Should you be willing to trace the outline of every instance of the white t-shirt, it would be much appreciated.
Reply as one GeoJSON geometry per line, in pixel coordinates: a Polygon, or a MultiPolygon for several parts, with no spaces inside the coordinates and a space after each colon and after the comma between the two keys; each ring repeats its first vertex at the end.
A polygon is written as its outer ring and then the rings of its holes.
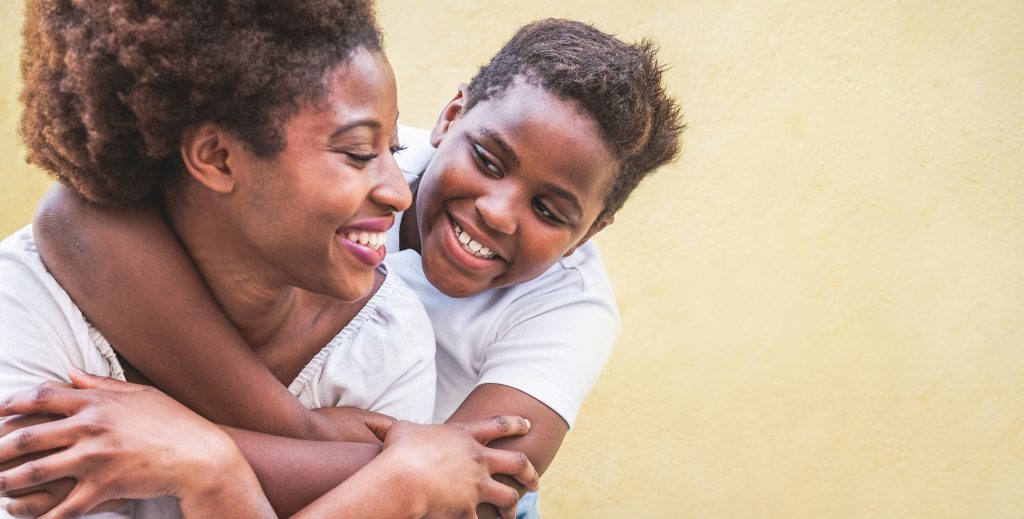
{"type": "MultiPolygon", "coordinates": [[[[563,258],[536,279],[505,288],[493,289],[465,298],[450,298],[434,288],[424,276],[420,255],[412,250],[390,253],[386,260],[388,266],[408,283],[421,299],[433,323],[437,346],[438,387],[434,420],[440,422],[448,418],[477,385],[488,383],[502,384],[525,392],[554,410],[572,427],[580,406],[606,363],[620,330],[620,320],[613,291],[595,244],[586,243],[569,257],[563,258]]],[[[411,185],[415,185],[434,153],[426,131],[400,126],[400,142],[409,148],[396,155],[399,165],[411,185]]],[[[399,251],[398,238],[401,214],[385,243],[389,251],[399,251]]]]}
{"type": "MultiPolygon", "coordinates": [[[[429,319],[415,294],[396,275],[388,275],[378,291],[350,323],[308,363],[289,388],[306,407],[354,406],[421,423],[429,422],[434,408],[434,341],[429,319]]],[[[124,374],[116,354],[106,339],[88,323],[79,309],[45,268],[38,254],[31,227],[27,226],[0,242],[0,398],[51,380],[68,381],[68,368],[73,366],[90,373],[124,380],[124,374]]],[[[167,498],[132,503],[132,511],[118,514],[96,514],[96,517],[175,517],[180,515],[175,500],[167,498]]],[[[0,517],[8,516],[0,509],[0,517]]]]}

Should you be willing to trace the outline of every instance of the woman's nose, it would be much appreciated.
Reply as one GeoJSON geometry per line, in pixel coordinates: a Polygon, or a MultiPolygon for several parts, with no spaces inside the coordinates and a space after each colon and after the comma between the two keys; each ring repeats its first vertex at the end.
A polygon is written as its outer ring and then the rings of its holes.
{"type": "Polygon", "coordinates": [[[397,212],[404,211],[411,205],[412,195],[408,185],[397,163],[394,154],[386,153],[379,156],[378,182],[371,194],[374,200],[379,203],[390,207],[392,211],[397,212]]]}

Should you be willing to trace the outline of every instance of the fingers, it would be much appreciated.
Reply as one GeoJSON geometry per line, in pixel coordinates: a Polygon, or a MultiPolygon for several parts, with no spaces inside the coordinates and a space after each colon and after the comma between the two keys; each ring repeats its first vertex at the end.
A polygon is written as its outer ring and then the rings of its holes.
{"type": "Polygon", "coordinates": [[[49,413],[67,416],[75,413],[88,403],[90,398],[89,392],[69,388],[67,385],[47,382],[31,390],[19,391],[0,403],[0,416],[4,416],[49,413]]]}
{"type": "Polygon", "coordinates": [[[40,519],[54,519],[70,517],[79,517],[84,515],[104,501],[99,491],[96,487],[82,483],[76,486],[69,496],[61,503],[47,513],[41,516],[40,519]]]}
{"type": "Polygon", "coordinates": [[[5,464],[10,461],[28,454],[37,453],[71,445],[84,436],[88,436],[95,432],[95,426],[85,423],[77,422],[73,419],[63,419],[55,421],[28,426],[12,432],[0,438],[0,464],[5,464]]]}
{"type": "Polygon", "coordinates": [[[516,489],[493,480],[491,480],[483,485],[480,496],[481,502],[490,503],[498,508],[499,514],[502,519],[514,519],[520,496],[516,489]]]}
{"type": "Polygon", "coordinates": [[[453,424],[461,430],[467,433],[483,445],[496,439],[509,436],[516,436],[525,434],[529,431],[530,425],[529,421],[519,416],[503,415],[499,415],[486,420],[453,424]]]}
{"type": "Polygon", "coordinates": [[[112,378],[99,376],[87,373],[77,368],[73,367],[69,369],[69,376],[75,387],[82,389],[96,389],[125,392],[139,389],[138,385],[112,378]]]}
{"type": "Polygon", "coordinates": [[[376,437],[379,441],[383,442],[388,433],[397,420],[392,417],[378,413],[368,412],[364,422],[367,427],[376,437]]]}
{"type": "Polygon", "coordinates": [[[50,482],[67,477],[75,477],[72,469],[75,465],[71,455],[61,451],[43,458],[32,460],[13,468],[0,473],[0,492],[8,492],[26,488],[50,482]]]}
{"type": "Polygon", "coordinates": [[[539,475],[535,468],[524,453],[517,451],[510,451],[498,449],[492,449],[484,447],[484,458],[491,474],[507,474],[532,491],[539,491],[539,475]]]}
{"type": "Polygon", "coordinates": [[[3,498],[3,508],[10,516],[21,518],[26,517],[28,518],[37,517],[51,510],[61,502],[61,498],[45,491],[39,491],[17,497],[9,498],[3,498]]]}
{"type": "MultiPolygon", "coordinates": [[[[0,419],[0,438],[20,429],[23,429],[32,425],[43,424],[64,418],[56,415],[16,415],[12,417],[4,419],[0,419]]],[[[0,470],[4,470],[1,466],[0,470]]]]}

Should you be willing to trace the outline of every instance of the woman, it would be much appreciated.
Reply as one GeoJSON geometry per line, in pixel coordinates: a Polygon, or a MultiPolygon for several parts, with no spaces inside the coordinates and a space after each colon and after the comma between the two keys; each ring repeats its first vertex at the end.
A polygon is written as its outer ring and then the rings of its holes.
{"type": "MultiPolygon", "coordinates": [[[[23,137],[29,148],[29,160],[45,168],[82,197],[99,204],[119,204],[149,197],[158,204],[219,304],[277,379],[288,382],[306,406],[357,405],[405,418],[427,420],[433,408],[432,340],[424,313],[407,287],[378,269],[384,254],[381,237],[411,198],[391,155],[397,149],[394,75],[380,50],[379,36],[369,3],[340,1],[128,2],[91,1],[71,2],[29,1],[25,29],[23,137]]],[[[42,263],[29,227],[0,244],[0,332],[6,337],[0,362],[3,398],[11,397],[46,380],[65,379],[68,367],[106,376],[142,381],[88,322],[42,263]]],[[[380,450],[376,445],[290,441],[243,431],[229,431],[279,513],[289,513],[344,480],[380,450]],[[321,467],[294,466],[298,451],[328,460],[334,481],[309,475],[321,467]]],[[[444,432],[401,425],[399,435],[446,436],[438,445],[472,461],[442,477],[481,491],[469,501],[497,502],[507,514],[515,500],[479,468],[492,466],[534,486],[536,475],[522,457],[467,446],[471,436],[453,429],[444,432]]],[[[214,513],[208,494],[221,488],[190,489],[158,484],[168,469],[153,473],[154,486],[131,495],[118,495],[116,486],[77,491],[56,513],[80,512],[107,498],[176,495],[186,513],[214,513]]],[[[155,417],[171,441],[183,441],[196,418],[146,396],[135,417],[117,413],[108,419],[133,425],[155,417]]],[[[0,491],[11,491],[67,476],[57,460],[26,464],[0,478],[0,491]]],[[[237,458],[230,465],[242,484],[221,514],[260,515],[268,510],[237,458]]],[[[49,424],[31,425],[15,436],[17,448],[30,449],[34,430],[76,422],[77,415],[49,424]]],[[[415,514],[436,506],[465,511],[468,501],[439,503],[438,496],[419,496],[415,514]]],[[[344,428],[354,421],[343,412],[325,419],[344,428]]],[[[163,460],[155,439],[153,448],[138,451],[163,460]]],[[[166,511],[167,503],[144,502],[138,512],[149,506],[166,511]]]]}

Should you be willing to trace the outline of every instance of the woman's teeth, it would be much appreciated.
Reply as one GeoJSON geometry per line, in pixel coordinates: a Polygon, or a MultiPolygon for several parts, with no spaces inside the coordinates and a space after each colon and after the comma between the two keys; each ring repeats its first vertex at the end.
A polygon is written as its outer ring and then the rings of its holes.
{"type": "Polygon", "coordinates": [[[456,223],[453,220],[453,229],[463,249],[477,257],[485,259],[491,259],[497,256],[496,253],[492,252],[488,247],[482,245],[475,240],[456,223]]]}
{"type": "Polygon", "coordinates": [[[351,241],[373,249],[379,249],[385,242],[385,238],[386,234],[382,232],[347,232],[346,238],[351,241]]]}

